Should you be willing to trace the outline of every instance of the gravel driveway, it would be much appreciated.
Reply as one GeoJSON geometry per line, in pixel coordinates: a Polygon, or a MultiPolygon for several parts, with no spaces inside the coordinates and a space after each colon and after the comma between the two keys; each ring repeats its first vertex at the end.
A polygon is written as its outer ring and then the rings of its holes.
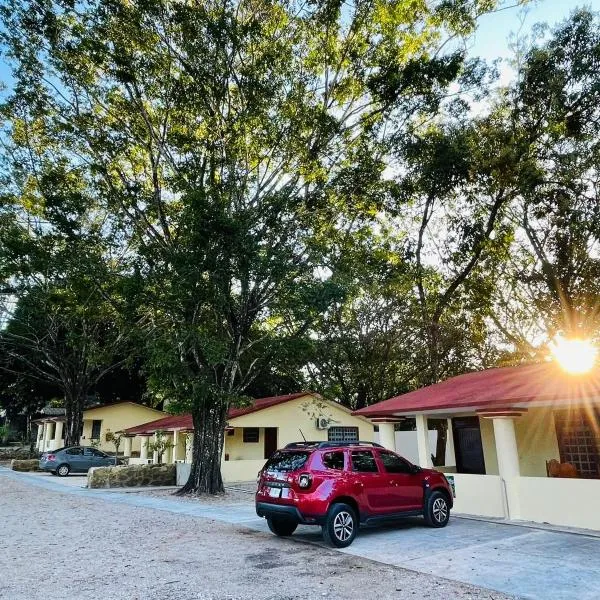
{"type": "Polygon", "coordinates": [[[262,600],[313,599],[323,597],[333,600],[404,599],[507,599],[505,595],[367,560],[305,543],[288,541],[258,532],[205,519],[112,502],[110,493],[101,498],[43,489],[0,473],[0,598],[8,600],[31,600],[57,598],[72,600],[123,599],[134,600],[151,599],[262,600]]]}

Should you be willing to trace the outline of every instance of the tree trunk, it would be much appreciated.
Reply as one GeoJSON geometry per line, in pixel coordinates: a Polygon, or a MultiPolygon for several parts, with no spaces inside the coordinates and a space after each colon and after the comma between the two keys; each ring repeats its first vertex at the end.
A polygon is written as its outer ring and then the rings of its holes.
{"type": "Polygon", "coordinates": [[[361,409],[367,406],[367,386],[362,382],[358,385],[357,392],[355,410],[361,409]]]}
{"type": "Polygon", "coordinates": [[[434,466],[444,466],[448,433],[447,420],[443,419],[435,419],[435,428],[437,432],[436,454],[433,460],[434,466]]]}
{"type": "Polygon", "coordinates": [[[208,401],[192,413],[194,428],[194,436],[192,462],[190,475],[186,484],[179,490],[178,494],[189,494],[206,493],[210,494],[225,493],[221,473],[221,463],[227,414],[226,406],[217,405],[208,401]]]}
{"type": "Polygon", "coordinates": [[[65,423],[64,440],[65,446],[70,446],[79,445],[83,429],[83,395],[79,393],[65,394],[65,423]]]}
{"type": "Polygon", "coordinates": [[[440,326],[438,321],[432,321],[428,327],[429,357],[429,385],[433,384],[438,382],[439,374],[439,348],[440,326]]]}

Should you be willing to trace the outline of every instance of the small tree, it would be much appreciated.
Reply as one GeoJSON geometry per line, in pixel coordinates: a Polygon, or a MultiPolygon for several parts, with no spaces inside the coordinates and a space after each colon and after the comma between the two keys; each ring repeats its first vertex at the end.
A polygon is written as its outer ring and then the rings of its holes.
{"type": "Polygon", "coordinates": [[[115,465],[119,464],[118,463],[118,454],[121,443],[123,436],[122,434],[117,434],[107,430],[106,437],[106,441],[113,444],[115,448],[115,465]]]}
{"type": "Polygon", "coordinates": [[[158,464],[161,464],[163,455],[167,450],[174,447],[173,443],[170,439],[165,436],[165,432],[160,430],[155,432],[155,439],[147,443],[148,450],[153,453],[156,452],[158,457],[158,464]]]}

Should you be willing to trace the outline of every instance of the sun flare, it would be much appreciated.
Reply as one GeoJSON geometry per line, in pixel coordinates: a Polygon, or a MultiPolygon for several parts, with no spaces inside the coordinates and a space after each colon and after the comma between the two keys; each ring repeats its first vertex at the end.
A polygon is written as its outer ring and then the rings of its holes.
{"type": "Polygon", "coordinates": [[[597,358],[598,350],[590,340],[577,338],[567,339],[561,336],[557,336],[550,345],[551,352],[554,358],[558,363],[562,369],[571,374],[582,374],[591,370],[594,366],[597,358]]]}

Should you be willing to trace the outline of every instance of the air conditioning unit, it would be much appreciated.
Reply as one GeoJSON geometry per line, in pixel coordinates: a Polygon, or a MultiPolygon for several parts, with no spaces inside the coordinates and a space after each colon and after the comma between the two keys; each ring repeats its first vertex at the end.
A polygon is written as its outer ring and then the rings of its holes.
{"type": "Polygon", "coordinates": [[[329,419],[325,417],[318,417],[316,421],[316,428],[321,430],[328,429],[329,425],[329,419]]]}

